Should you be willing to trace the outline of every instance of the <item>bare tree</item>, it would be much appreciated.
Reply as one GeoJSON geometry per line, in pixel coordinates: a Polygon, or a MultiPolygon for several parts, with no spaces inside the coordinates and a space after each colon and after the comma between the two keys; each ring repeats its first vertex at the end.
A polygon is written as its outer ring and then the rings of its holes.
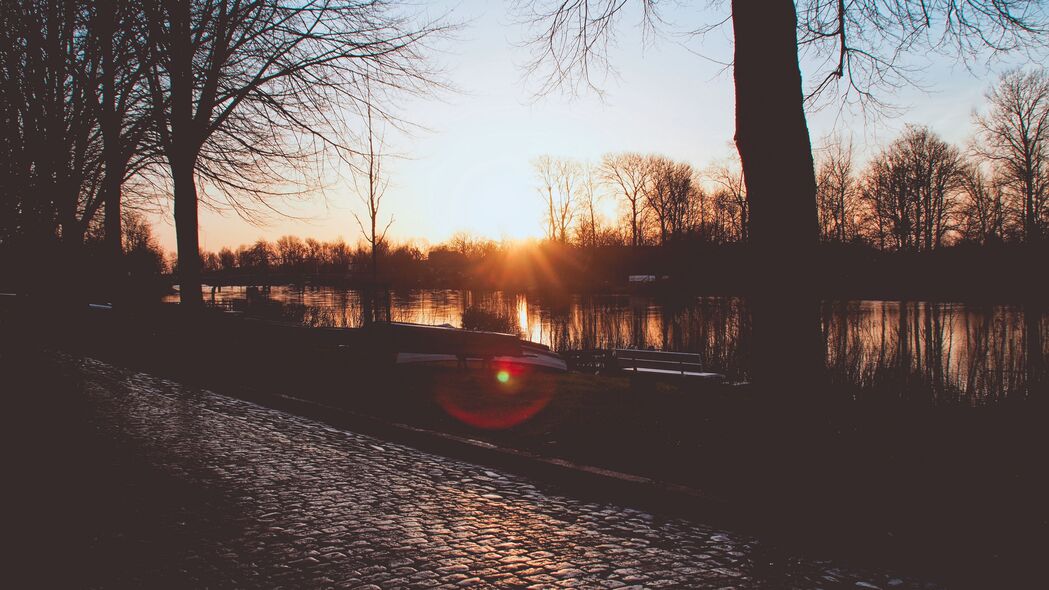
{"type": "Polygon", "coordinates": [[[817,208],[821,237],[825,241],[836,241],[843,244],[854,236],[855,216],[858,204],[858,194],[853,167],[853,151],[851,142],[846,143],[839,138],[828,138],[818,160],[816,176],[817,180],[817,208]]]}
{"type": "Polygon", "coordinates": [[[367,150],[362,156],[364,163],[363,186],[358,184],[357,189],[360,198],[365,207],[367,226],[355,212],[354,216],[370,249],[372,279],[373,285],[378,283],[378,250],[384,243],[386,234],[394,220],[392,214],[382,230],[379,229],[379,218],[382,201],[388,186],[388,179],[384,178],[383,165],[384,134],[376,131],[370,98],[365,106],[367,150]]]}
{"type": "Polygon", "coordinates": [[[219,268],[224,271],[228,271],[233,270],[236,266],[237,262],[235,253],[229,247],[222,247],[218,253],[219,268]]]}
{"type": "Polygon", "coordinates": [[[286,235],[278,239],[274,245],[278,262],[280,266],[290,270],[298,267],[305,261],[307,252],[305,243],[299,238],[295,236],[286,235]]]}
{"type": "Polygon", "coordinates": [[[868,203],[872,224],[878,233],[877,240],[882,247],[891,246],[897,249],[928,250],[940,247],[955,228],[954,222],[959,202],[959,191],[962,181],[962,163],[959,151],[944,142],[925,127],[908,126],[904,134],[874,158],[869,166],[864,183],[863,199],[868,203]]]}
{"type": "Polygon", "coordinates": [[[580,225],[580,242],[585,246],[594,246],[598,244],[599,220],[597,209],[597,205],[600,199],[598,171],[590,162],[581,165],[580,169],[579,196],[580,208],[583,214],[580,225]]]}
{"type": "Polygon", "coordinates": [[[1049,74],[1043,69],[1028,72],[1013,70],[1002,75],[997,84],[987,95],[990,106],[989,114],[974,117],[978,128],[977,152],[993,163],[1019,219],[1023,237],[1026,241],[1034,243],[1043,238],[1043,225],[1047,222],[1049,194],[1049,74]]]}
{"type": "Polygon", "coordinates": [[[653,212],[658,229],[660,244],[667,244],[669,233],[668,223],[672,208],[672,186],[674,179],[674,162],[664,156],[651,155],[646,157],[650,181],[645,192],[645,198],[649,209],[653,212]]]}
{"type": "Polygon", "coordinates": [[[748,188],[742,168],[734,157],[713,166],[708,173],[708,177],[717,187],[717,191],[721,196],[721,209],[731,211],[735,226],[735,232],[739,241],[748,243],[750,234],[750,204],[748,198],[748,188]],[[730,202],[730,206],[726,206],[726,201],[730,202]]]}
{"type": "Polygon", "coordinates": [[[710,233],[713,243],[743,242],[745,223],[745,211],[735,193],[724,187],[718,187],[713,192],[711,197],[712,203],[712,213],[709,224],[712,229],[710,233]]]}
{"type": "Polygon", "coordinates": [[[122,196],[122,187],[127,180],[154,161],[155,151],[149,141],[148,95],[144,82],[148,64],[142,60],[147,55],[142,45],[146,32],[143,12],[138,2],[127,0],[101,0],[93,5],[89,18],[89,55],[96,55],[99,65],[97,86],[93,88],[92,99],[96,105],[101,143],[103,174],[101,185],[101,199],[104,204],[105,234],[109,252],[115,300],[121,290],[123,248],[121,244],[122,196]]]}
{"type": "Polygon", "coordinates": [[[868,241],[883,250],[890,247],[903,248],[911,232],[910,228],[912,223],[910,210],[906,203],[906,171],[904,166],[896,163],[894,158],[890,152],[883,151],[870,162],[861,180],[861,199],[864,205],[862,228],[868,241]]]}
{"type": "Polygon", "coordinates": [[[148,80],[156,132],[169,169],[173,190],[182,302],[193,307],[201,303],[198,253],[198,209],[200,204],[223,205],[251,218],[256,204],[288,193],[279,187],[289,184],[301,185],[302,166],[316,163],[324,153],[357,154],[345,129],[340,128],[334,112],[363,103],[362,86],[366,80],[378,93],[425,91],[434,82],[421,53],[424,41],[442,28],[429,22],[416,22],[393,2],[294,2],[287,0],[241,2],[234,0],[161,0],[146,3],[149,31],[148,80]],[[208,189],[218,192],[219,202],[209,197],[208,189]]]}
{"type": "Polygon", "coordinates": [[[3,177],[0,198],[10,209],[11,217],[4,217],[5,233],[24,237],[38,243],[59,238],[70,250],[79,245],[101,204],[99,187],[101,176],[100,141],[97,124],[97,111],[92,99],[99,68],[97,57],[90,51],[85,10],[78,3],[53,0],[41,0],[37,2],[5,2],[0,8],[0,97],[3,111],[3,177]]]}
{"type": "Polygon", "coordinates": [[[690,229],[694,191],[693,182],[694,170],[690,164],[675,162],[663,156],[648,156],[649,177],[650,181],[645,192],[646,201],[649,208],[654,214],[659,230],[661,244],[665,244],[674,238],[679,238],[690,229]]]}
{"type": "Polygon", "coordinates": [[[546,210],[544,214],[547,235],[548,239],[566,243],[577,212],[576,195],[581,180],[579,165],[572,160],[547,156],[540,156],[533,163],[540,185],[538,189],[546,210]]]}
{"type": "Polygon", "coordinates": [[[602,159],[600,172],[604,181],[615,188],[616,192],[623,198],[626,204],[632,246],[637,247],[644,241],[644,214],[647,206],[645,197],[650,181],[650,170],[646,157],[636,153],[622,153],[620,154],[606,154],[602,159]]]}
{"type": "Polygon", "coordinates": [[[1005,200],[1001,183],[988,178],[976,162],[969,162],[963,166],[960,172],[960,189],[963,195],[963,202],[961,206],[959,228],[965,239],[981,244],[1004,241],[1007,226],[1005,200]]]}

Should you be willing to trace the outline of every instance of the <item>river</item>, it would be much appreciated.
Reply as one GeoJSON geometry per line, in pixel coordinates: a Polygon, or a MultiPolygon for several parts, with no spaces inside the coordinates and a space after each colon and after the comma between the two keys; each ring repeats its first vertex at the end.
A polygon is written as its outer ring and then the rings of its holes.
{"type": "MultiPolygon", "coordinates": [[[[944,404],[985,405],[1045,393],[1049,337],[1049,313],[1018,305],[853,300],[823,302],[819,319],[830,377],[841,394],[853,397],[888,396],[944,404]]],[[[410,289],[390,292],[390,318],[395,321],[461,326],[464,310],[474,307],[511,319],[521,336],[560,351],[637,347],[700,353],[707,370],[722,372],[735,381],[746,381],[749,370],[749,315],[746,299],[733,297],[667,296],[648,294],[575,294],[556,297],[510,292],[436,289],[410,289]]],[[[360,325],[365,311],[359,291],[330,287],[274,286],[264,297],[280,304],[285,318],[310,326],[353,327],[360,325]]],[[[205,287],[205,299],[221,306],[238,306],[249,297],[245,287],[225,287],[214,292],[205,287]]]]}

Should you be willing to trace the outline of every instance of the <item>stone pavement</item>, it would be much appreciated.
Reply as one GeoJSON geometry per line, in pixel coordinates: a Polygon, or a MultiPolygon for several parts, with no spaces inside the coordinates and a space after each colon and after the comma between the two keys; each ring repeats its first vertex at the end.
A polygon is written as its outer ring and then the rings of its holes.
{"type": "Polygon", "coordinates": [[[661,518],[633,508],[575,500],[527,479],[342,430],[254,404],[91,360],[66,360],[62,362],[78,381],[90,440],[92,477],[82,484],[83,493],[94,499],[83,526],[89,527],[80,582],[92,587],[337,587],[360,588],[559,587],[602,588],[931,588],[917,580],[774,553],[758,540],[684,520],[661,518]]]}

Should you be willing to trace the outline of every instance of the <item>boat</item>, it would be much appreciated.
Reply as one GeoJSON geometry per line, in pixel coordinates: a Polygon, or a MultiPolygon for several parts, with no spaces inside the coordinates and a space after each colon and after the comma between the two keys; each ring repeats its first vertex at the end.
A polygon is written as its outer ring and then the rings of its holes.
{"type": "Polygon", "coordinates": [[[392,340],[397,350],[395,363],[400,364],[453,364],[457,366],[484,365],[514,365],[566,373],[567,365],[565,359],[542,344],[522,340],[512,334],[465,330],[446,325],[435,326],[393,322],[382,325],[393,334],[392,340]],[[449,349],[456,350],[458,354],[443,352],[449,349]]]}

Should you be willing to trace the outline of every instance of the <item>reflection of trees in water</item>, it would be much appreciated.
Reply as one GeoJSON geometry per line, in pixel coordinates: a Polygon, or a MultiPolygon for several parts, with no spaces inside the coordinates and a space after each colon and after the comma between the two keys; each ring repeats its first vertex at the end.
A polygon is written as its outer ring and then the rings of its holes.
{"type": "MultiPolygon", "coordinates": [[[[1047,368],[1049,319],[1043,307],[907,302],[833,301],[822,304],[819,325],[826,349],[826,363],[835,391],[853,397],[903,398],[934,403],[995,403],[1010,397],[1043,394],[1049,379],[1047,368]]],[[[473,305],[502,316],[517,317],[524,336],[562,351],[641,347],[699,353],[708,369],[725,373],[732,379],[746,379],[749,370],[750,316],[746,302],[736,297],[657,297],[634,295],[585,295],[539,296],[515,293],[448,290],[404,290],[391,293],[391,318],[395,321],[461,326],[462,311],[473,305]]],[[[311,326],[359,327],[365,312],[359,292],[327,287],[276,287],[256,297],[255,308],[263,315],[311,326]]],[[[244,305],[249,298],[244,287],[227,287],[215,292],[215,306],[244,305]]]]}
{"type": "Polygon", "coordinates": [[[681,300],[657,301],[650,297],[611,295],[580,295],[567,299],[554,300],[538,299],[535,305],[530,307],[530,325],[538,325],[540,329],[529,329],[531,336],[557,350],[589,350],[633,347],[698,352],[710,369],[728,373],[734,378],[744,378],[746,369],[745,356],[739,348],[741,331],[746,321],[745,308],[741,300],[728,298],[688,298],[681,300]]]}
{"type": "Polygon", "coordinates": [[[1049,324],[1043,312],[1010,306],[969,306],[957,304],[917,302],[834,302],[823,304],[822,328],[827,347],[827,363],[834,385],[855,397],[872,396],[902,398],[933,403],[996,403],[1012,395],[1028,395],[1045,380],[1045,358],[1044,335],[1049,324]]]}

